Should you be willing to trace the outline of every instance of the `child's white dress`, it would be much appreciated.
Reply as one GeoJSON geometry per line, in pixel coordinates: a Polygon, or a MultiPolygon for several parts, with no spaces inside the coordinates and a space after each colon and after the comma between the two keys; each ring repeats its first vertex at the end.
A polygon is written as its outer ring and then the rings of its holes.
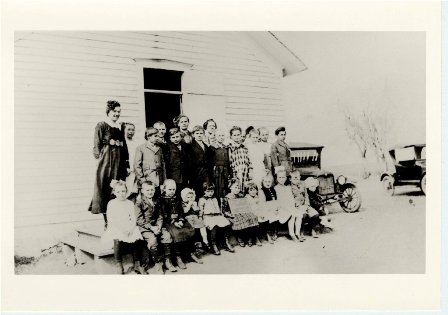
{"type": "Polygon", "coordinates": [[[297,207],[303,212],[305,212],[310,216],[320,215],[319,214],[315,209],[310,206],[309,198],[307,192],[305,184],[302,180],[298,185],[291,184],[291,190],[296,202],[296,207],[297,207]]]}
{"type": "Polygon", "coordinates": [[[137,141],[135,140],[130,140],[126,138],[127,139],[125,139],[128,150],[129,156],[129,161],[130,173],[126,178],[126,182],[127,192],[126,196],[128,197],[132,194],[134,193],[138,193],[138,185],[136,177],[134,170],[134,158],[136,149],[138,145],[137,141]]]}
{"type": "Polygon", "coordinates": [[[195,201],[191,204],[188,204],[190,203],[182,201],[182,205],[185,215],[186,220],[195,228],[197,229],[204,228],[205,226],[204,221],[198,217],[199,209],[198,205],[195,201]]]}
{"type": "Polygon", "coordinates": [[[305,212],[303,207],[296,207],[296,203],[290,186],[280,185],[276,185],[274,188],[276,192],[277,196],[277,199],[280,205],[280,207],[291,215],[295,217],[302,217],[305,212]]]}
{"type": "Polygon", "coordinates": [[[248,194],[246,196],[247,200],[248,199],[251,206],[252,211],[258,218],[258,222],[261,223],[265,222],[269,220],[269,214],[264,210],[265,208],[260,204],[260,200],[258,196],[253,197],[248,194]]]}
{"type": "Polygon", "coordinates": [[[112,241],[116,239],[125,242],[129,243],[133,243],[138,240],[143,240],[142,236],[137,226],[135,213],[134,206],[133,202],[127,199],[123,201],[116,199],[114,199],[108,202],[107,211],[108,226],[106,231],[102,237],[102,242],[107,242],[112,241]]]}
{"type": "Polygon", "coordinates": [[[251,159],[253,169],[252,172],[253,179],[255,183],[258,187],[261,187],[261,182],[266,173],[264,162],[264,157],[265,157],[263,149],[263,146],[259,143],[253,143],[249,140],[246,146],[248,150],[250,161],[251,159]]]}
{"type": "Polygon", "coordinates": [[[217,226],[222,228],[230,225],[230,221],[222,215],[222,213],[216,198],[205,198],[200,198],[198,203],[199,207],[203,212],[203,220],[205,224],[208,229],[213,229],[213,227],[217,226]]]}

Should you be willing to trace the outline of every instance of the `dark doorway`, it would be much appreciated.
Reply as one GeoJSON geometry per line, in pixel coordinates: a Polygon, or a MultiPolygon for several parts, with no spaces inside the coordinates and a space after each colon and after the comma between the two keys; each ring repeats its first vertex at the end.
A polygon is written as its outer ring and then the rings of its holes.
{"type": "Polygon", "coordinates": [[[161,121],[165,123],[167,129],[173,127],[173,118],[177,116],[181,113],[180,107],[181,103],[181,95],[177,94],[171,94],[151,92],[145,92],[145,107],[146,123],[146,127],[151,127],[157,121],[161,121]]]}

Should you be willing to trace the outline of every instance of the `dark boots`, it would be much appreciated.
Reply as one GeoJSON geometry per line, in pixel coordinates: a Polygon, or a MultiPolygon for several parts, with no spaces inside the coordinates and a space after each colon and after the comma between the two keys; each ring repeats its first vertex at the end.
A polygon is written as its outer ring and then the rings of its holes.
{"type": "Polygon", "coordinates": [[[229,241],[229,237],[228,232],[226,232],[224,240],[224,247],[223,245],[224,250],[229,252],[234,253],[235,251],[229,241]]]}
{"type": "Polygon", "coordinates": [[[221,254],[216,244],[214,243],[212,243],[211,246],[210,251],[215,255],[219,255],[221,254]]]}
{"type": "Polygon", "coordinates": [[[116,265],[117,273],[120,274],[124,275],[125,274],[123,265],[122,261],[118,261],[116,265]]]}
{"type": "Polygon", "coordinates": [[[135,262],[134,260],[134,271],[138,274],[146,275],[147,273],[143,267],[141,266],[140,261],[136,260],[135,262]]]}
{"type": "Polygon", "coordinates": [[[165,267],[168,271],[173,272],[177,272],[177,270],[173,265],[170,258],[171,256],[171,244],[166,244],[168,243],[164,244],[163,243],[165,262],[164,260],[165,267]]]}

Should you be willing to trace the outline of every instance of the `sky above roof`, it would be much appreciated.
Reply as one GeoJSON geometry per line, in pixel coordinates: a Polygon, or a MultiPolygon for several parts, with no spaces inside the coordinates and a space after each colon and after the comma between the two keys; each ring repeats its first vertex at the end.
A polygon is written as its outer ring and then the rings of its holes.
{"type": "Polygon", "coordinates": [[[346,136],[343,109],[345,108],[358,113],[362,108],[369,107],[374,115],[388,124],[387,141],[390,145],[403,142],[410,143],[425,143],[425,35],[421,32],[275,32],[276,36],[294,52],[304,63],[308,69],[283,79],[284,93],[284,100],[288,108],[289,140],[294,141],[303,141],[323,144],[337,163],[351,163],[357,160],[355,147],[348,140],[346,136]]]}

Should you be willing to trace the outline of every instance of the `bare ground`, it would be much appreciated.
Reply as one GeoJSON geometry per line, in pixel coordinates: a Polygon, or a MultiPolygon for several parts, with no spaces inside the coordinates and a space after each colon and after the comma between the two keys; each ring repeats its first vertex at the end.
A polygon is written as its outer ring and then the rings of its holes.
{"type": "MultiPolygon", "coordinates": [[[[188,268],[172,274],[255,274],[324,273],[399,273],[408,274],[425,272],[425,196],[412,187],[404,187],[397,190],[396,196],[390,197],[383,194],[380,182],[373,179],[357,183],[363,197],[363,206],[358,213],[337,213],[332,215],[334,227],[334,232],[322,235],[317,239],[309,238],[303,243],[295,243],[284,237],[279,238],[274,245],[265,243],[262,247],[241,248],[237,246],[235,254],[223,252],[221,256],[209,255],[203,258],[204,265],[189,263],[188,268]]],[[[16,274],[96,274],[92,263],[70,267],[65,265],[62,253],[54,252],[34,263],[16,266],[16,274]]]]}

